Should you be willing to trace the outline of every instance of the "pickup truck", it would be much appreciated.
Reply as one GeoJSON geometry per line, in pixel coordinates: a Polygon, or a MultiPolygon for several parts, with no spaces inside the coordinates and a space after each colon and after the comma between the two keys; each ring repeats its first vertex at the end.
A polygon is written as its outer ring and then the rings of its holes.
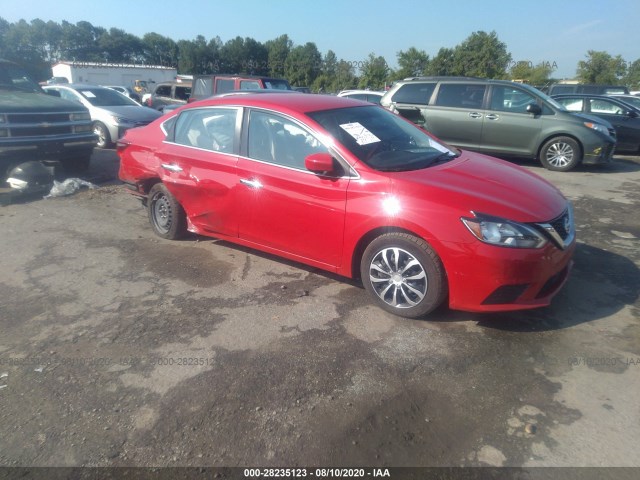
{"type": "Polygon", "coordinates": [[[0,183],[4,183],[9,172],[22,163],[35,160],[52,167],[60,163],[67,170],[83,171],[88,168],[93,150],[97,140],[89,112],[84,106],[44,93],[43,89],[17,64],[0,59],[0,183]]]}

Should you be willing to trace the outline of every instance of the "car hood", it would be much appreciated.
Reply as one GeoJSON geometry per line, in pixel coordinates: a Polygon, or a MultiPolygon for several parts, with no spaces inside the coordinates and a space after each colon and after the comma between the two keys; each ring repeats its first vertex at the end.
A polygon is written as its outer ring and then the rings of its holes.
{"type": "Polygon", "coordinates": [[[128,119],[140,122],[150,122],[162,116],[162,114],[156,110],[147,107],[132,105],[122,106],[99,107],[104,111],[117,116],[124,117],[128,119]]]}
{"type": "Polygon", "coordinates": [[[43,93],[8,90],[0,90],[0,113],[45,113],[68,112],[78,112],[87,111],[85,107],[77,103],[66,100],[50,95],[43,93]]]}
{"type": "Polygon", "coordinates": [[[537,175],[523,168],[504,161],[480,154],[463,151],[459,158],[442,165],[415,171],[393,173],[394,189],[399,196],[409,195],[427,199],[431,202],[441,202],[443,207],[457,210],[460,214],[481,213],[521,222],[539,222],[552,220],[562,214],[567,205],[567,201],[559,190],[550,183],[537,175]]]}

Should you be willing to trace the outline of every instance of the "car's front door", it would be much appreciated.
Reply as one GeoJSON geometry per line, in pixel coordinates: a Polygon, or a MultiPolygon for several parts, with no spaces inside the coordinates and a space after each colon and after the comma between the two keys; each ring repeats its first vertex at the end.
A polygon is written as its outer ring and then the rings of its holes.
{"type": "MultiPolygon", "coordinates": [[[[239,235],[241,239],[276,253],[287,253],[291,257],[309,260],[326,268],[337,267],[341,258],[344,227],[346,192],[349,181],[348,168],[341,167],[334,175],[315,174],[305,168],[305,158],[310,154],[330,151],[307,127],[290,118],[270,112],[255,109],[251,111],[245,121],[245,131],[243,135],[243,153],[238,162],[238,189],[239,235]]],[[[336,165],[343,166],[337,159],[336,165]]]]}
{"type": "Polygon", "coordinates": [[[482,130],[481,141],[484,150],[497,154],[530,156],[536,154],[542,127],[542,112],[538,114],[530,113],[526,110],[529,105],[538,105],[537,100],[534,96],[522,89],[516,87],[493,84],[488,108],[485,113],[482,130]]]}
{"type": "Polygon", "coordinates": [[[190,221],[201,231],[224,234],[237,237],[238,229],[237,205],[235,196],[237,185],[237,151],[241,118],[240,109],[223,107],[209,107],[185,110],[177,119],[173,130],[157,152],[157,156],[160,160],[159,168],[163,182],[185,210],[190,221]]]}

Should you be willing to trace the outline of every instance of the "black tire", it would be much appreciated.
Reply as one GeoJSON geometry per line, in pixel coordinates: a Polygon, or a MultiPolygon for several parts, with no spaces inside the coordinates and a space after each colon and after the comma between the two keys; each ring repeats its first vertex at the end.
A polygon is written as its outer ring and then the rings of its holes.
{"type": "Polygon", "coordinates": [[[582,152],[578,143],[572,138],[563,136],[559,136],[551,139],[544,144],[540,151],[539,159],[543,166],[548,170],[565,172],[571,170],[581,163],[582,159],[582,152]]]}
{"type": "Polygon", "coordinates": [[[105,125],[101,122],[98,121],[94,123],[94,132],[98,137],[96,145],[99,148],[109,148],[112,144],[111,135],[110,137],[109,131],[105,125]]]}
{"type": "Polygon", "coordinates": [[[187,231],[186,220],[186,215],[182,207],[175,198],[162,183],[157,183],[151,189],[148,195],[147,206],[149,221],[155,233],[162,238],[173,240],[184,237],[187,231]]]}
{"type": "Polygon", "coordinates": [[[421,317],[432,311],[440,305],[446,297],[448,289],[443,265],[434,250],[422,239],[406,233],[393,232],[379,236],[368,245],[363,254],[360,269],[362,284],[379,306],[388,312],[404,317],[411,318],[421,317]]]}

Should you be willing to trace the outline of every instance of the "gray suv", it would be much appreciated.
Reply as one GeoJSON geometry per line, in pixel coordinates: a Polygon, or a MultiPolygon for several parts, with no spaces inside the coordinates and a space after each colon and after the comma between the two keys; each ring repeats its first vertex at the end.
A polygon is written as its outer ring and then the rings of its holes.
{"type": "Polygon", "coordinates": [[[606,121],[585,115],[572,114],[556,101],[530,86],[507,81],[460,77],[417,77],[403,80],[395,84],[382,98],[381,105],[403,116],[426,129],[444,141],[463,148],[499,156],[511,156],[536,158],[549,170],[568,171],[580,164],[599,164],[611,161],[616,142],[615,131],[606,121]]]}

